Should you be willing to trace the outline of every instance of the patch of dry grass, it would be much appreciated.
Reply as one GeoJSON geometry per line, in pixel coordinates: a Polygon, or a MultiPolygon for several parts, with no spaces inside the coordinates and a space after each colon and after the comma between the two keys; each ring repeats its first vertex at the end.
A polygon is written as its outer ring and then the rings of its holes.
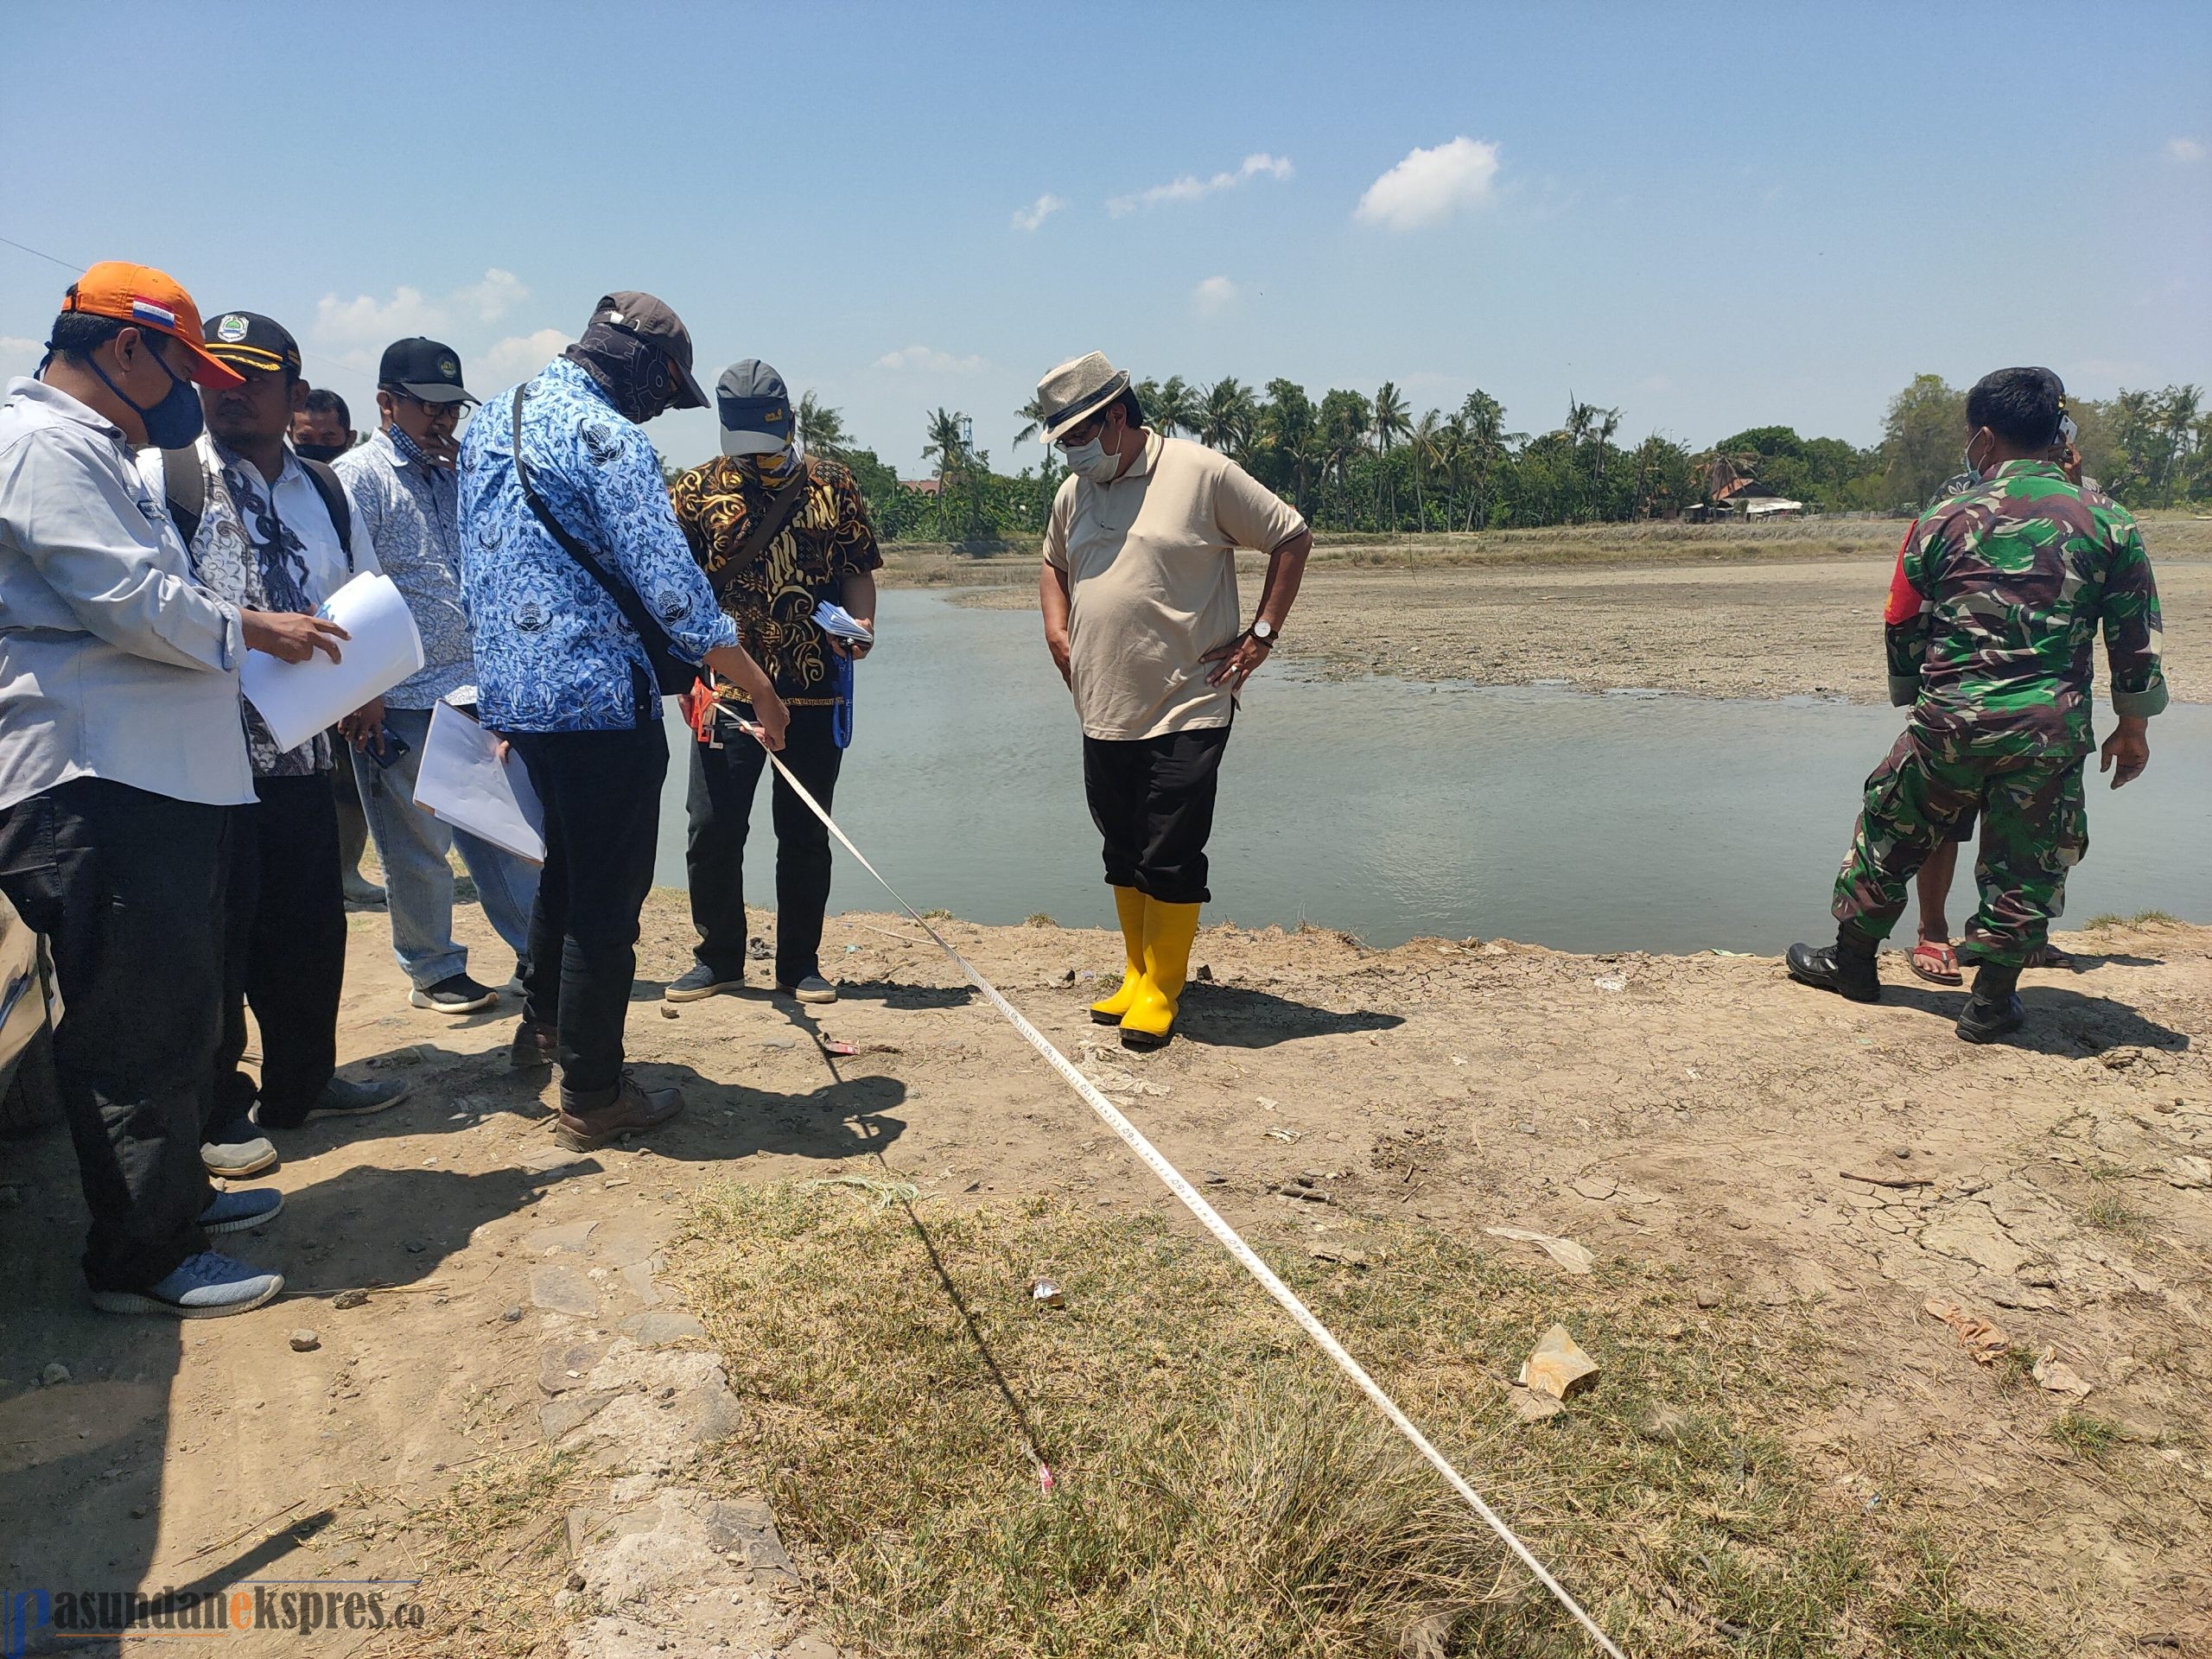
{"type": "MultiPolygon", "coordinates": [[[[785,1532],[817,1571],[822,1616],[841,1639],[874,1656],[1189,1656],[1579,1655],[1588,1644],[1469,1513],[1211,1243],[1147,1214],[1122,1217],[1058,1201],[957,1214],[831,1186],[722,1187],[698,1204],[675,1259],[687,1297],[722,1351],[750,1423],[724,1475],[766,1488],[785,1532]],[[1041,1273],[1065,1288],[1065,1307],[1039,1306],[1026,1288],[1041,1273]],[[1059,1478],[1052,1494],[1040,1492],[1031,1443],[1059,1478]]],[[[2047,1650],[2020,1623],[1976,1608],[1948,1555],[1904,1522],[1816,1484],[1782,1447],[1777,1431],[1821,1395],[1814,1338],[1789,1311],[1700,1315],[1666,1278],[1621,1265],[1567,1286],[1425,1231],[1365,1230],[1363,1271],[1279,1249],[1263,1251],[1630,1653],[2017,1656],[2047,1650]],[[1551,1322],[1562,1319],[1603,1367],[1597,1387],[1546,1424],[1519,1424],[1505,1384],[1551,1322]]]]}

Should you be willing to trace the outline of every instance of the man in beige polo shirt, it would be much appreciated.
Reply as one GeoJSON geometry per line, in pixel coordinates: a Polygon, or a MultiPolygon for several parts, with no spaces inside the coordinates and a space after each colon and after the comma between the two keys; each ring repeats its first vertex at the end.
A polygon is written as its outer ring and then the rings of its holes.
{"type": "Polygon", "coordinates": [[[1073,694],[1084,732],[1084,781],[1124,938],[1127,970],[1120,990],[1092,1007],[1094,1020],[1120,1026],[1125,1046],[1160,1046],[1171,1035],[1206,886],[1217,774],[1241,687],[1268,658],[1299,589],[1312,538],[1301,516],[1223,454],[1147,429],[1128,374],[1095,353],[1054,368],[1037,387],[1046,440],[1061,448],[1071,472],[1055,498],[1044,542],[1040,596],[1047,647],[1073,694]],[[1243,629],[1234,561],[1238,547],[1270,554],[1255,622],[1243,629]]]}

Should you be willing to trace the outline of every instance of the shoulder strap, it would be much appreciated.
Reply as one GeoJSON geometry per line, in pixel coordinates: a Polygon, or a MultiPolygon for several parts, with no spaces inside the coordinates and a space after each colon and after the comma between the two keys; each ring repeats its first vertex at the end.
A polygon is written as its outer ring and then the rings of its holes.
{"type": "Polygon", "coordinates": [[[561,524],[536,488],[524,454],[522,434],[523,408],[530,391],[526,381],[516,388],[512,409],[512,434],[513,461],[518,480],[528,507],[550,537],[602,588],[640,639],[651,646],[665,640],[665,630],[653,619],[628,582],[607,568],[597,553],[561,524]]]}
{"type": "Polygon", "coordinates": [[[169,512],[188,550],[205,512],[207,502],[207,480],[204,462],[197,446],[162,450],[164,491],[169,512]]]}
{"type": "Polygon", "coordinates": [[[352,508],[343,484],[331,466],[323,461],[295,455],[317,489],[332,521],[350,575],[354,570],[354,557],[351,542],[352,508]]]}
{"type": "Polygon", "coordinates": [[[794,457],[794,476],[770,498],[766,509],[739,550],[733,565],[741,569],[749,564],[777,538],[788,525],[804,500],[810,479],[804,457],[794,457]]]}

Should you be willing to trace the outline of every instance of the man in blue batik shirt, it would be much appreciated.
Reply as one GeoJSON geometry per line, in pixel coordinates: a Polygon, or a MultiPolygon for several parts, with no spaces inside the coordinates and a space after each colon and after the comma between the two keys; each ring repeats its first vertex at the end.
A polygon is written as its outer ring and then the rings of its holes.
{"type": "Polygon", "coordinates": [[[582,337],[529,382],[489,398],[469,423],[461,446],[461,587],[471,627],[481,720],[520,754],[544,811],[546,855],[532,916],[523,1020],[511,1053],[518,1068],[561,1064],[560,1139],[578,1150],[667,1122],[683,1108],[676,1090],[642,1091],[623,1068],[623,1039],[642,905],[651,885],[667,753],[658,683],[644,644],[613,599],[534,512],[516,463],[516,406],[519,397],[521,455],[543,512],[639,597],[676,655],[747,688],[768,747],[780,749],[789,711],[743,647],[677,527],[656,453],[639,425],[672,407],[707,407],[693,373],[691,338],[674,312],[650,295],[624,291],[601,298],[582,337]]]}

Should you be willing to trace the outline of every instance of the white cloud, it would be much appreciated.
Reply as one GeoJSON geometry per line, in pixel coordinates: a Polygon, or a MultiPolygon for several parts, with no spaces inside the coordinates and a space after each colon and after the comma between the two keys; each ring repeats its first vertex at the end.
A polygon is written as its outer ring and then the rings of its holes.
{"type": "Polygon", "coordinates": [[[1414,148],[1404,159],[1379,177],[1363,196],[1354,214],[1357,219],[1396,231],[1410,231],[1441,222],[1464,208],[1479,205],[1490,198],[1499,166],[1497,145],[1460,137],[1433,149],[1414,148]]]}
{"type": "Polygon", "coordinates": [[[874,367],[893,371],[920,370],[935,372],[970,373],[979,372],[987,365],[981,356],[957,356],[947,352],[921,345],[915,345],[890,353],[877,359],[874,367]]]}
{"type": "Polygon", "coordinates": [[[2207,154],[2206,145],[2200,140],[2187,137],[2177,137],[2167,141],[2166,152],[2170,159],[2178,163],[2190,164],[2203,160],[2207,154]]]}
{"type": "Polygon", "coordinates": [[[435,334],[457,320],[493,323],[530,296],[528,287],[511,271],[492,267],[480,282],[461,287],[442,300],[434,300],[415,287],[400,284],[386,300],[363,294],[348,300],[330,293],[319,301],[314,337],[327,346],[378,348],[398,338],[435,334]]]}
{"type": "Polygon", "coordinates": [[[1050,215],[1065,208],[1069,205],[1065,200],[1048,192],[1042,194],[1027,208],[1016,211],[1012,217],[1013,227],[1027,232],[1034,232],[1050,215]]]}
{"type": "Polygon", "coordinates": [[[0,382],[19,376],[30,376],[45,352],[39,342],[26,338],[0,335],[0,382]]]}
{"type": "Polygon", "coordinates": [[[480,395],[519,382],[542,368],[569,344],[573,335],[556,328],[546,327],[527,335],[509,336],[493,344],[476,362],[464,362],[465,377],[480,395]]]}
{"type": "Polygon", "coordinates": [[[1215,276],[1200,282],[1192,294],[1192,310],[1201,317],[1217,317],[1227,314],[1236,307],[1242,295],[1236,283],[1226,276],[1215,276]]]}
{"type": "Polygon", "coordinates": [[[480,282],[458,289],[453,297],[455,305],[469,312],[484,323],[495,322],[530,296],[530,289],[513,273],[499,268],[489,268],[480,282]]]}
{"type": "Polygon", "coordinates": [[[1189,174],[1137,194],[1114,198],[1108,202],[1109,212],[1116,216],[1126,215],[1141,207],[1196,200],[1213,194],[1241,185],[1255,177],[1264,176],[1284,181],[1294,175],[1290,160],[1262,152],[1249,156],[1236,170],[1218,172],[1205,179],[1189,174]]]}

